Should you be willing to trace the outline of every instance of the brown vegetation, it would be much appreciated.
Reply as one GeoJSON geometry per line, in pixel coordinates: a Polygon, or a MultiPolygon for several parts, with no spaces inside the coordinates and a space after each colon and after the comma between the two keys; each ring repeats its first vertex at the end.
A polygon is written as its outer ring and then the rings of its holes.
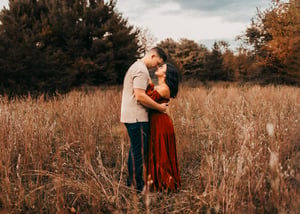
{"type": "Polygon", "coordinates": [[[11,100],[5,97],[0,98],[0,212],[17,213],[76,213],[167,213],[171,212],[214,213],[299,213],[299,194],[300,116],[300,89],[295,87],[275,86],[262,87],[258,86],[230,86],[198,87],[182,86],[177,99],[171,101],[169,112],[173,120],[176,131],[178,155],[182,179],[182,189],[177,193],[147,193],[143,195],[136,195],[134,191],[125,185],[127,153],[129,142],[125,128],[119,121],[121,93],[119,88],[96,89],[90,92],[74,92],[45,102],[43,96],[36,100],[30,98],[11,100]]]}

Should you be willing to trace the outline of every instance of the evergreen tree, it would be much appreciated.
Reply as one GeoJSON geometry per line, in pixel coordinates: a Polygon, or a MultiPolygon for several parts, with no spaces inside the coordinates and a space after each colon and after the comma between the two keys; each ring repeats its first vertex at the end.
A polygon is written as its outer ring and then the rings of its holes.
{"type": "Polygon", "coordinates": [[[140,54],[137,36],[139,32],[134,30],[121,15],[115,12],[115,0],[106,3],[102,0],[96,0],[92,1],[84,0],[10,0],[8,9],[2,10],[0,14],[0,75],[1,79],[0,85],[1,93],[27,94],[27,92],[41,92],[54,93],[55,91],[66,92],[75,86],[120,83],[128,67],[140,54]]]}
{"type": "Polygon", "coordinates": [[[227,80],[227,75],[223,67],[223,61],[222,54],[220,49],[220,45],[216,42],[215,42],[212,49],[211,53],[206,57],[206,63],[207,77],[205,77],[209,80],[215,81],[220,80],[227,80]]]}
{"type": "Polygon", "coordinates": [[[203,80],[204,80],[203,74],[205,71],[205,57],[207,54],[208,50],[202,45],[200,45],[191,40],[186,39],[182,39],[178,42],[173,41],[175,40],[170,39],[166,39],[166,40],[160,42],[159,46],[163,47],[164,49],[168,50],[168,53],[174,62],[176,64],[177,64],[181,71],[182,75],[184,79],[197,78],[203,80]]]}
{"type": "Polygon", "coordinates": [[[123,19],[120,14],[114,13],[111,18],[106,24],[109,34],[107,39],[111,46],[113,54],[113,64],[110,69],[112,71],[116,71],[114,78],[114,82],[118,83],[122,83],[126,72],[130,65],[140,56],[141,52],[140,46],[138,44],[139,30],[135,31],[133,26],[128,26],[127,20],[123,19]]]}
{"type": "Polygon", "coordinates": [[[23,91],[35,91],[40,89],[44,83],[43,81],[44,75],[39,72],[42,70],[45,59],[42,55],[39,48],[38,36],[34,30],[39,26],[40,20],[40,16],[44,11],[44,7],[39,7],[37,1],[10,1],[10,10],[2,10],[0,18],[1,22],[0,31],[0,57],[5,63],[0,63],[1,79],[1,92],[5,91],[9,88],[13,89],[16,93],[20,93],[23,91]],[[37,82],[36,78],[41,78],[41,81],[37,82]]]}

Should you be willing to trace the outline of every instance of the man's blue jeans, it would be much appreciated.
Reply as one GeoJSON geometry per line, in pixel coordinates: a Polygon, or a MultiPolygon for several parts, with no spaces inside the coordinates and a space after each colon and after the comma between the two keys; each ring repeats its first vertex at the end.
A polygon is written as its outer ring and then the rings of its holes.
{"type": "Polygon", "coordinates": [[[129,176],[127,181],[129,185],[134,184],[136,189],[139,191],[142,191],[144,186],[143,173],[143,163],[146,159],[148,142],[149,128],[149,123],[147,122],[139,122],[135,123],[125,123],[125,125],[127,129],[131,144],[130,143],[130,148],[128,156],[128,170],[129,176]]]}

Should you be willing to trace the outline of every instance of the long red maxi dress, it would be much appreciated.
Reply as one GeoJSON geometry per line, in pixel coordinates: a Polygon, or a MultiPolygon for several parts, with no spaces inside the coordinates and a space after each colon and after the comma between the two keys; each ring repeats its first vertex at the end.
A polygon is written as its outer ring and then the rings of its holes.
{"type": "MultiPolygon", "coordinates": [[[[152,110],[149,111],[150,134],[148,146],[148,154],[146,158],[146,185],[150,191],[160,191],[164,190],[169,191],[173,191],[177,190],[181,186],[181,182],[177,158],[176,143],[173,123],[170,118],[167,114],[152,110]]],[[[162,97],[160,95],[154,88],[154,84],[149,84],[146,93],[154,100],[159,103],[168,102],[169,100],[162,97]]]]}

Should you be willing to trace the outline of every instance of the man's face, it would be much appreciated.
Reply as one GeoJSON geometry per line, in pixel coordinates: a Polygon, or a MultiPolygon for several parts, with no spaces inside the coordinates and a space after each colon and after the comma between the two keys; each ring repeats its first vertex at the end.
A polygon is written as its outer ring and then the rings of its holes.
{"type": "Polygon", "coordinates": [[[151,57],[151,68],[156,68],[160,66],[164,63],[163,59],[156,54],[152,54],[151,57]]]}

